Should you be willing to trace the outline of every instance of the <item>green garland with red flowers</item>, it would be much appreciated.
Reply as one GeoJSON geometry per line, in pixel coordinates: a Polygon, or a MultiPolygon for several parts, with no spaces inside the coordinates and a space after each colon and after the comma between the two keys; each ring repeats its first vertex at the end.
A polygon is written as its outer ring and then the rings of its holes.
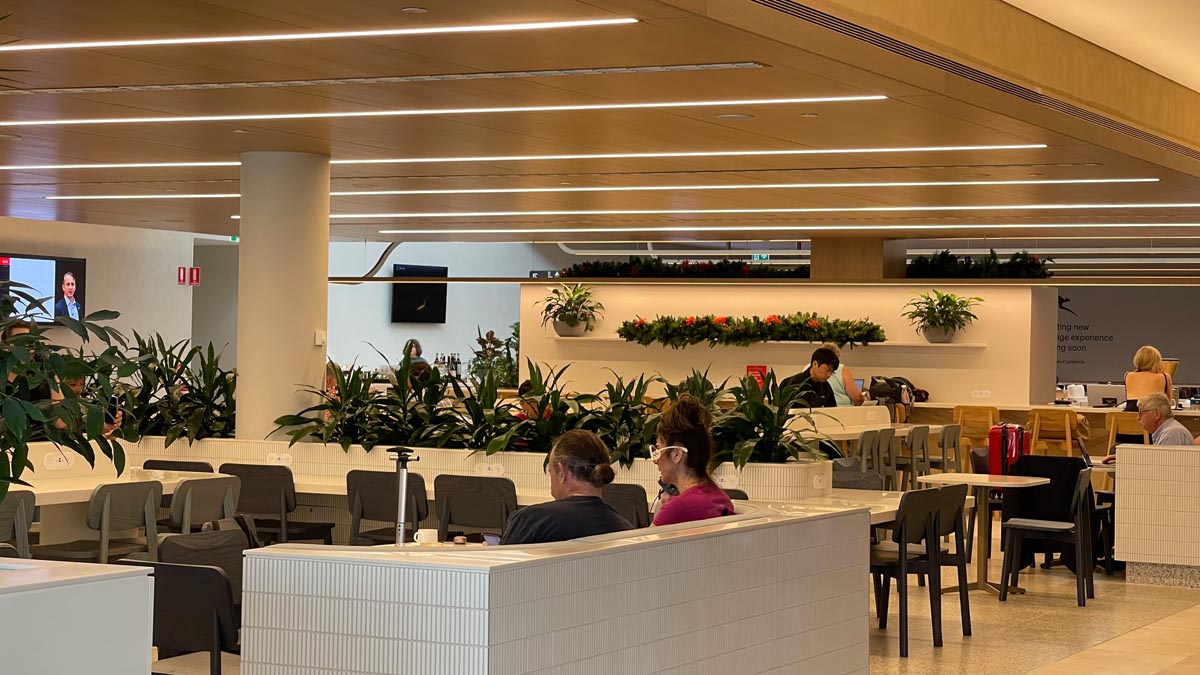
{"type": "Polygon", "coordinates": [[[855,320],[833,319],[810,312],[799,312],[794,314],[744,317],[733,317],[712,315],[679,317],[673,316],[660,316],[654,319],[638,318],[623,322],[616,333],[625,340],[643,345],[658,343],[678,349],[697,344],[747,346],[755,343],[775,341],[784,342],[831,342],[841,345],[863,345],[887,341],[881,325],[863,319],[855,320]]]}

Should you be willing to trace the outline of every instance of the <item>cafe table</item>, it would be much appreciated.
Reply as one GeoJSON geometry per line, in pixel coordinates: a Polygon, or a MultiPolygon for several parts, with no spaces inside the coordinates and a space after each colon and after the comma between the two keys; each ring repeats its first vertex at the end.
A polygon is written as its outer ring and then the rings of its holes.
{"type": "MultiPolygon", "coordinates": [[[[991,546],[991,514],[988,508],[988,492],[993,489],[1020,489],[1050,484],[1049,478],[1040,477],[967,473],[940,473],[918,477],[918,482],[929,485],[948,485],[965,484],[974,490],[976,519],[976,532],[977,540],[975,545],[976,581],[968,585],[968,590],[982,590],[999,596],[999,586],[987,580],[988,562],[991,546]]],[[[943,593],[957,591],[957,587],[943,589],[943,593]]],[[[1022,589],[1010,588],[1010,592],[1023,593],[1022,589]]]]}

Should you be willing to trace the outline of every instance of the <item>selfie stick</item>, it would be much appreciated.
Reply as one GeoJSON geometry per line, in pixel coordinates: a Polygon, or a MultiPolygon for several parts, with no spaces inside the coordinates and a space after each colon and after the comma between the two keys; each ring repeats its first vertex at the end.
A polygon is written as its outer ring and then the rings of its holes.
{"type": "Polygon", "coordinates": [[[419,457],[412,457],[410,449],[399,447],[388,449],[389,454],[395,455],[397,477],[398,481],[398,501],[396,525],[396,547],[402,547],[405,543],[407,493],[408,463],[419,461],[419,457]]]}

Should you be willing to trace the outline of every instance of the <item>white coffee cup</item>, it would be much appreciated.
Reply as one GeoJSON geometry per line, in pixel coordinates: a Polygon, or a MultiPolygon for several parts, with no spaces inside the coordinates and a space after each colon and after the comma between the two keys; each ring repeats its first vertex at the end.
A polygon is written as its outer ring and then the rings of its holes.
{"type": "Polygon", "coordinates": [[[1191,403],[1190,399],[1183,398],[1179,400],[1179,405],[1181,409],[1187,409],[1191,407],[1191,403]]]}
{"type": "Polygon", "coordinates": [[[418,529],[415,534],[414,539],[418,544],[425,545],[434,544],[438,543],[438,531],[433,529],[418,529]]]}

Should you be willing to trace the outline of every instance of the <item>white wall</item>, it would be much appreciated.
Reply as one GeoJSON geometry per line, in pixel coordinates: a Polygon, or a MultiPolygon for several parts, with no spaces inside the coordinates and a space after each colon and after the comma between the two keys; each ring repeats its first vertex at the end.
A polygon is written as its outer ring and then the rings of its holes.
{"type": "MultiPolygon", "coordinates": [[[[493,330],[502,337],[508,336],[508,327],[520,318],[520,287],[516,284],[448,284],[446,324],[394,324],[390,323],[392,285],[366,282],[360,285],[331,285],[329,294],[328,355],[340,364],[346,365],[356,360],[361,365],[373,367],[383,363],[371,345],[394,361],[398,361],[405,341],[411,337],[420,340],[426,355],[431,361],[436,353],[459,353],[464,362],[469,360],[471,347],[475,345],[476,329],[493,330]]],[[[573,258],[561,253],[557,248],[523,244],[476,243],[402,243],[388,258],[378,276],[390,276],[392,264],[405,263],[448,267],[450,277],[472,276],[527,277],[530,270],[557,269],[572,262],[573,258]]],[[[329,272],[331,276],[362,276],[373,266],[387,246],[383,243],[371,242],[331,243],[329,272]]]]}
{"type": "Polygon", "coordinates": [[[234,245],[222,245],[202,244],[197,242],[194,252],[194,264],[202,269],[202,284],[194,289],[191,337],[193,343],[201,346],[211,343],[221,354],[221,366],[228,369],[236,368],[237,310],[238,284],[238,247],[234,245]]]}
{"type": "Polygon", "coordinates": [[[597,392],[611,378],[610,367],[624,376],[659,373],[677,383],[693,369],[711,368],[709,376],[717,382],[729,376],[743,377],[747,365],[767,365],[783,376],[803,371],[816,344],[768,343],[745,347],[697,345],[678,350],[658,345],[642,346],[614,338],[619,323],[639,316],[684,315],[766,316],[807,310],[842,319],[869,319],[883,326],[889,342],[880,345],[843,349],[843,358],[858,379],[874,375],[907,376],[917,387],[929,390],[933,402],[1015,405],[1050,402],[1054,394],[1054,288],[1041,287],[995,287],[939,285],[938,290],[986,298],[976,312],[979,319],[956,337],[957,346],[928,346],[899,313],[916,291],[928,291],[930,286],[700,285],[615,284],[595,286],[595,296],[608,310],[590,338],[557,338],[550,327],[543,329],[535,302],[546,295],[547,283],[528,283],[522,286],[522,356],[558,366],[571,363],[567,375],[571,388],[583,392],[597,392]]]}
{"type": "MultiPolygon", "coordinates": [[[[0,217],[0,252],[85,258],[87,262],[86,312],[109,309],[121,312],[121,317],[110,324],[130,336],[134,330],[142,333],[159,332],[169,341],[186,340],[192,333],[192,288],[176,285],[176,268],[193,264],[193,234],[179,232],[0,217]]],[[[55,329],[55,338],[65,344],[78,344],[78,339],[65,329],[55,329]]]]}

